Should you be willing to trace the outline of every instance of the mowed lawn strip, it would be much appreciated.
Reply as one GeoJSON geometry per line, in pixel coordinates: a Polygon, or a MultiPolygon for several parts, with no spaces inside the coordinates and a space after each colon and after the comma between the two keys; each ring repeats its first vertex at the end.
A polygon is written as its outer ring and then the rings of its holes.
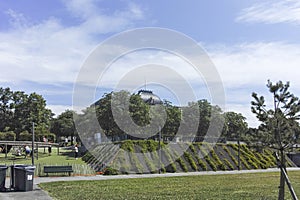
{"type": "MultiPolygon", "coordinates": [[[[214,199],[212,200],[221,199],[252,199],[277,199],[279,179],[279,172],[275,173],[258,173],[227,175],[208,175],[196,176],[174,177],[150,178],[124,179],[113,180],[91,181],[58,182],[46,183],[40,184],[40,187],[45,190],[55,199],[63,200],[74,199],[88,199],[92,200],[97,199],[202,199],[214,199]]],[[[300,171],[291,171],[289,175],[297,195],[300,196],[300,171]]],[[[286,199],[291,199],[288,189],[286,187],[286,199]]]]}

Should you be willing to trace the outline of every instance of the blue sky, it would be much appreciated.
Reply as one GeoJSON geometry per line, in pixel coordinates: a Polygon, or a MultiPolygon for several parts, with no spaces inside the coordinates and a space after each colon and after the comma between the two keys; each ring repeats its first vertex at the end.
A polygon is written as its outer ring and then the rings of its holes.
{"type": "MultiPolygon", "coordinates": [[[[250,126],[256,126],[257,122],[250,110],[251,93],[255,91],[261,94],[267,94],[265,85],[268,78],[273,81],[282,80],[291,82],[291,91],[300,97],[300,82],[298,70],[300,66],[300,4],[297,0],[263,1],[253,0],[243,1],[235,0],[221,1],[217,0],[205,1],[169,1],[131,1],[127,0],[111,1],[88,0],[84,1],[74,0],[62,0],[40,1],[32,0],[22,1],[12,0],[0,2],[0,86],[28,92],[36,92],[44,96],[49,107],[57,114],[72,107],[72,99],[73,85],[84,61],[98,44],[107,38],[117,33],[134,28],[149,27],[159,27],[172,29],[183,33],[197,41],[205,49],[218,70],[225,89],[226,99],[226,111],[240,112],[247,117],[250,126]]],[[[109,86],[98,90],[99,94],[109,90],[109,86]]],[[[159,90],[158,94],[164,98],[170,97],[159,90]]]]}

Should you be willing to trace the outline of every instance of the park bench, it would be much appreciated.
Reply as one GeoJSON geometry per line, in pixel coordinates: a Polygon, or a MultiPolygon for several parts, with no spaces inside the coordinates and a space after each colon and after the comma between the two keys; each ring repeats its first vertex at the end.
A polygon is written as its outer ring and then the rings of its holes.
{"type": "Polygon", "coordinates": [[[73,172],[72,166],[68,165],[64,165],[66,166],[44,166],[44,173],[46,173],[48,177],[48,173],[69,173],[69,177],[71,174],[71,172],[73,172]]]}

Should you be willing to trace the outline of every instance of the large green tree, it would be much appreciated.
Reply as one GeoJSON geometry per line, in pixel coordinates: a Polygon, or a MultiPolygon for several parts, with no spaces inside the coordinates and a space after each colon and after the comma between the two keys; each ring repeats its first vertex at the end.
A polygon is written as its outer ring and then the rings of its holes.
{"type": "Polygon", "coordinates": [[[231,112],[226,112],[224,115],[225,121],[222,136],[225,140],[231,140],[235,141],[236,140],[240,140],[244,136],[248,129],[248,125],[246,121],[246,119],[241,113],[231,112]]]}
{"type": "Polygon", "coordinates": [[[9,89],[11,88],[0,88],[0,132],[6,130],[4,129],[10,128],[12,124],[13,112],[13,104],[12,100],[13,92],[9,89]]]}
{"type": "Polygon", "coordinates": [[[180,125],[180,122],[182,118],[180,108],[176,106],[173,106],[171,102],[165,100],[163,104],[166,111],[167,117],[165,124],[162,130],[162,135],[165,136],[170,136],[171,138],[176,135],[177,132],[180,125]]]}
{"type": "Polygon", "coordinates": [[[222,109],[218,106],[217,105],[213,105],[205,99],[202,99],[197,102],[199,109],[199,125],[197,133],[198,138],[198,142],[200,139],[200,141],[204,139],[206,136],[208,140],[214,142],[212,141],[218,140],[219,135],[221,134],[218,134],[220,127],[222,127],[224,123],[224,118],[222,109]],[[215,129],[213,130],[215,131],[211,131],[209,135],[208,134],[209,128],[215,129]]]}
{"type": "Polygon", "coordinates": [[[73,140],[74,136],[77,136],[77,133],[74,122],[74,116],[75,118],[77,114],[74,111],[70,110],[66,110],[58,116],[52,120],[51,127],[51,132],[55,133],[57,137],[58,138],[62,136],[71,136],[71,143],[73,146],[74,141],[73,140]]]}
{"type": "MultiPolygon", "coordinates": [[[[291,93],[289,92],[290,82],[284,83],[281,80],[274,84],[268,80],[267,87],[272,96],[272,107],[267,107],[266,102],[264,96],[259,96],[255,93],[252,93],[252,97],[255,99],[251,102],[252,108],[251,106],[252,111],[256,116],[261,123],[259,127],[259,131],[263,133],[263,137],[261,138],[261,142],[279,151],[280,158],[280,164],[285,170],[286,166],[285,155],[285,151],[289,148],[295,143],[300,130],[298,121],[300,117],[299,113],[300,111],[300,100],[291,93]]],[[[279,199],[284,199],[284,188],[285,182],[284,173],[282,170],[281,174],[279,194],[279,199]]]]}
{"type": "Polygon", "coordinates": [[[34,122],[38,131],[38,134],[44,134],[49,133],[50,125],[50,121],[53,115],[50,109],[46,108],[46,101],[41,95],[34,93],[29,94],[29,95],[22,91],[12,91],[8,88],[0,88],[0,121],[1,119],[0,127],[0,131],[5,131],[9,130],[15,132],[18,140],[20,132],[26,131],[31,132],[32,130],[32,122],[34,122]]]}

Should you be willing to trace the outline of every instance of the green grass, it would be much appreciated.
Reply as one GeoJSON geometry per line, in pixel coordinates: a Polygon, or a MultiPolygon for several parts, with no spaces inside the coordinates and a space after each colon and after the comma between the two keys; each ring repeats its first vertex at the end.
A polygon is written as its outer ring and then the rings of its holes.
{"type": "MultiPolygon", "coordinates": [[[[93,170],[80,158],[76,159],[75,160],[73,151],[70,149],[59,148],[59,154],[57,154],[57,148],[52,148],[52,152],[50,156],[46,147],[45,152],[44,153],[44,148],[39,148],[39,151],[38,160],[35,155],[34,163],[36,167],[35,174],[37,176],[45,176],[44,172],[43,171],[43,166],[48,165],[72,165],[74,172],[73,174],[78,175],[86,175],[95,174],[94,170],[93,170]]],[[[31,157],[24,158],[26,157],[24,155],[20,156],[14,156],[11,152],[7,154],[7,158],[5,158],[5,154],[0,154],[0,165],[5,165],[22,164],[31,165],[32,161],[31,157]]],[[[9,175],[10,171],[11,170],[7,170],[7,175],[9,175]]],[[[56,176],[59,174],[52,174],[49,176],[54,175],[52,176],[56,176]]],[[[65,175],[61,173],[60,173],[59,175],[65,175]]]]}
{"type": "MultiPolygon", "coordinates": [[[[52,148],[52,152],[50,156],[46,147],[45,152],[44,154],[44,148],[39,148],[39,151],[38,160],[35,155],[35,164],[62,164],[66,163],[77,164],[85,164],[80,157],[77,161],[74,157],[72,150],[60,148],[59,151],[59,156],[57,153],[57,148],[52,148]]],[[[23,158],[25,157],[24,155],[20,156],[15,156],[10,152],[7,157],[8,158],[5,158],[5,154],[1,153],[0,156],[0,164],[5,164],[9,165],[14,163],[15,164],[31,164],[32,162],[31,157],[23,158]]]]}
{"type": "MultiPolygon", "coordinates": [[[[40,184],[40,187],[45,190],[55,199],[63,200],[80,199],[135,199],[209,199],[213,200],[224,199],[237,199],[246,200],[261,199],[265,200],[270,199],[277,199],[279,179],[279,173],[251,173],[249,174],[223,175],[210,175],[194,176],[180,177],[158,178],[119,179],[117,180],[90,181],[60,182],[44,183],[40,184]]],[[[288,172],[294,188],[298,196],[300,195],[300,171],[288,172]]],[[[291,199],[288,189],[286,187],[286,199],[291,199]]]]}

